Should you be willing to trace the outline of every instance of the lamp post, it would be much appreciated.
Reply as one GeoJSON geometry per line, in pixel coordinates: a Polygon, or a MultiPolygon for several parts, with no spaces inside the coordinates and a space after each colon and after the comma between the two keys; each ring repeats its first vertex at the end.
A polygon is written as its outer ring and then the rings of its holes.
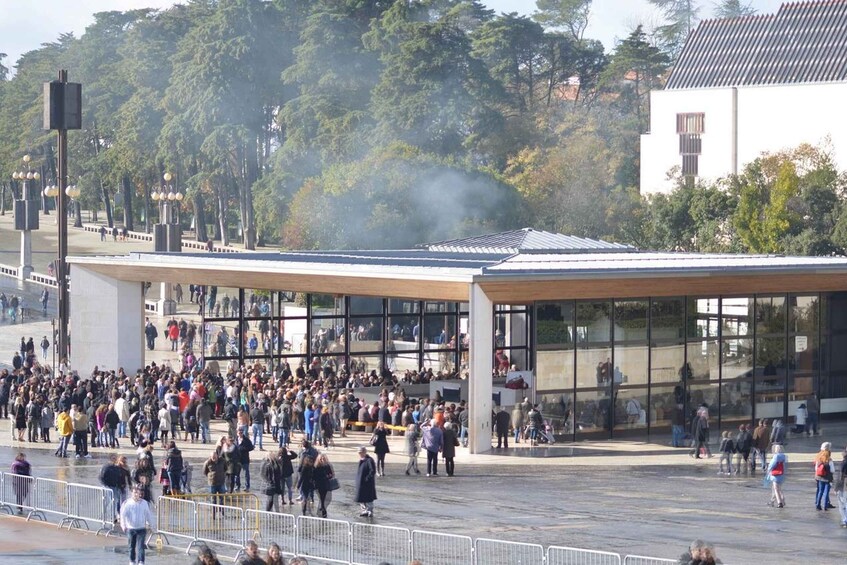
{"type": "Polygon", "coordinates": [[[21,231],[20,266],[18,270],[18,279],[27,280],[33,272],[32,261],[32,246],[31,231],[39,228],[39,222],[37,201],[30,198],[28,183],[40,180],[40,173],[31,167],[31,157],[27,154],[22,157],[23,168],[13,173],[12,178],[20,184],[19,198],[15,200],[14,207],[15,229],[21,231]]]}
{"type": "MultiPolygon", "coordinates": [[[[174,176],[170,172],[166,172],[163,176],[164,182],[159,190],[154,186],[151,191],[151,199],[159,205],[159,223],[154,226],[154,247],[156,252],[181,252],[181,227],[179,223],[178,206],[185,196],[173,187],[174,176]]],[[[172,285],[167,282],[162,282],[159,302],[158,306],[159,314],[163,316],[171,315],[176,313],[176,303],[173,299],[172,285]]]]}

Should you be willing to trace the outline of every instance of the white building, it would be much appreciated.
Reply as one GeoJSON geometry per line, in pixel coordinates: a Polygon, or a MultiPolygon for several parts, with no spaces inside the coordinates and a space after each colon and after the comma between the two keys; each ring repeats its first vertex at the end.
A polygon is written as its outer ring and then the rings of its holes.
{"type": "Polygon", "coordinates": [[[784,3],[776,14],[704,21],[690,36],[664,89],[650,93],[650,129],[641,138],[641,193],[669,192],[673,186],[667,175],[675,166],[688,177],[712,180],[737,172],[764,152],[773,152],[807,143],[815,145],[828,142],[838,167],[847,167],[847,114],[844,110],[847,90],[847,0],[784,3]]]}

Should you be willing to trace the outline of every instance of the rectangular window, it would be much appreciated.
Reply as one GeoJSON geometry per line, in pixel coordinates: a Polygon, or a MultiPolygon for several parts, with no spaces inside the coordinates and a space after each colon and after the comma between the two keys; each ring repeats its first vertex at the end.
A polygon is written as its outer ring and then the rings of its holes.
{"type": "Polygon", "coordinates": [[[679,113],[676,117],[676,134],[700,134],[704,133],[704,113],[679,113]]]}

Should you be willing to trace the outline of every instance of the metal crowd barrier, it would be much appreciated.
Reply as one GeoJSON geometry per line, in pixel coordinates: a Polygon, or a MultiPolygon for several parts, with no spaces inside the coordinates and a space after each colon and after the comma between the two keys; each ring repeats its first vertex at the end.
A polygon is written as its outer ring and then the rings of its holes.
{"type": "Polygon", "coordinates": [[[296,523],[296,546],[297,554],[304,557],[334,563],[348,564],[350,557],[350,522],[303,516],[298,516],[296,523]]]}
{"type": "Polygon", "coordinates": [[[549,546],[547,550],[546,559],[546,565],[621,565],[621,556],[617,553],[589,550],[571,547],[549,546]]]}
{"type": "Polygon", "coordinates": [[[676,560],[665,559],[642,556],[634,555],[626,555],[623,561],[624,565],[674,565],[678,563],[676,560]]]}
{"type": "Polygon", "coordinates": [[[473,540],[467,536],[420,531],[414,530],[412,534],[412,559],[417,559],[429,565],[454,565],[458,563],[465,563],[470,564],[474,563],[473,540]]]}
{"type": "MultiPolygon", "coordinates": [[[[499,565],[673,565],[677,561],[627,554],[623,559],[616,553],[550,545],[545,553],[541,545],[480,538],[475,541],[466,536],[368,524],[268,512],[249,507],[258,505],[258,496],[236,495],[161,496],[157,500],[157,531],[150,535],[170,544],[170,537],[189,540],[186,554],[199,543],[237,548],[236,559],[240,556],[248,539],[255,540],[264,551],[275,541],[287,556],[298,555],[325,563],[352,565],[372,565],[379,562],[406,563],[416,558],[429,565],[499,565]],[[238,507],[197,501],[213,500],[220,496],[238,507]]],[[[0,511],[16,514],[48,521],[47,516],[58,517],[60,526],[90,529],[88,523],[100,524],[97,533],[115,533],[113,491],[107,488],[0,472],[0,511]]]]}
{"type": "Polygon", "coordinates": [[[488,565],[526,565],[543,563],[545,556],[543,546],[536,544],[523,543],[479,538],[475,540],[474,550],[476,562],[488,565]]]}
{"type": "Polygon", "coordinates": [[[397,563],[408,563],[412,560],[411,535],[410,530],[404,528],[385,526],[380,526],[363,523],[352,523],[350,549],[351,547],[350,564],[355,565],[369,565],[382,562],[397,563]]]}
{"type": "Polygon", "coordinates": [[[88,522],[100,524],[96,532],[96,536],[102,532],[108,535],[115,532],[115,518],[113,494],[111,489],[93,486],[67,483],[68,515],[60,522],[60,527],[67,522],[69,530],[72,527],[90,529],[88,522]]]}
{"type": "Polygon", "coordinates": [[[50,515],[57,517],[60,525],[69,512],[68,483],[63,481],[41,478],[36,478],[34,495],[35,499],[36,512],[40,513],[43,520],[48,521],[47,516],[50,515]]]}
{"type": "Polygon", "coordinates": [[[245,510],[245,539],[251,539],[257,543],[261,550],[266,552],[271,542],[276,542],[285,556],[296,556],[296,519],[294,515],[254,510],[245,510]]]}
{"type": "Polygon", "coordinates": [[[170,544],[170,537],[186,538],[190,540],[186,553],[189,553],[193,546],[197,544],[196,517],[196,503],[188,500],[162,496],[157,499],[157,533],[149,537],[157,536],[160,541],[163,537],[166,543],[170,544]]]}
{"type": "Polygon", "coordinates": [[[35,482],[35,477],[20,475],[9,473],[3,473],[0,485],[0,489],[2,489],[2,497],[0,497],[0,509],[7,511],[10,515],[15,514],[22,515],[26,511],[27,521],[37,514],[35,503],[35,498],[32,493],[35,482]]]}
{"type": "Polygon", "coordinates": [[[206,543],[237,548],[236,561],[240,554],[246,541],[244,533],[244,510],[236,507],[198,502],[195,505],[195,540],[206,543]]]}

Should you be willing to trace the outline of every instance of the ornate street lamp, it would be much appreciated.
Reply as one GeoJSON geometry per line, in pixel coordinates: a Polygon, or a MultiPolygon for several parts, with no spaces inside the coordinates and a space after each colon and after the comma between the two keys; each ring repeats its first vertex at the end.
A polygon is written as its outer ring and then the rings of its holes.
{"type": "Polygon", "coordinates": [[[14,171],[11,178],[20,184],[19,198],[14,201],[14,209],[15,229],[21,231],[21,242],[20,265],[17,277],[21,280],[27,280],[33,272],[32,261],[32,244],[31,231],[39,228],[38,201],[31,198],[29,189],[32,182],[40,180],[40,172],[31,168],[31,156],[27,154],[22,157],[23,167],[20,171],[14,171]]]}

